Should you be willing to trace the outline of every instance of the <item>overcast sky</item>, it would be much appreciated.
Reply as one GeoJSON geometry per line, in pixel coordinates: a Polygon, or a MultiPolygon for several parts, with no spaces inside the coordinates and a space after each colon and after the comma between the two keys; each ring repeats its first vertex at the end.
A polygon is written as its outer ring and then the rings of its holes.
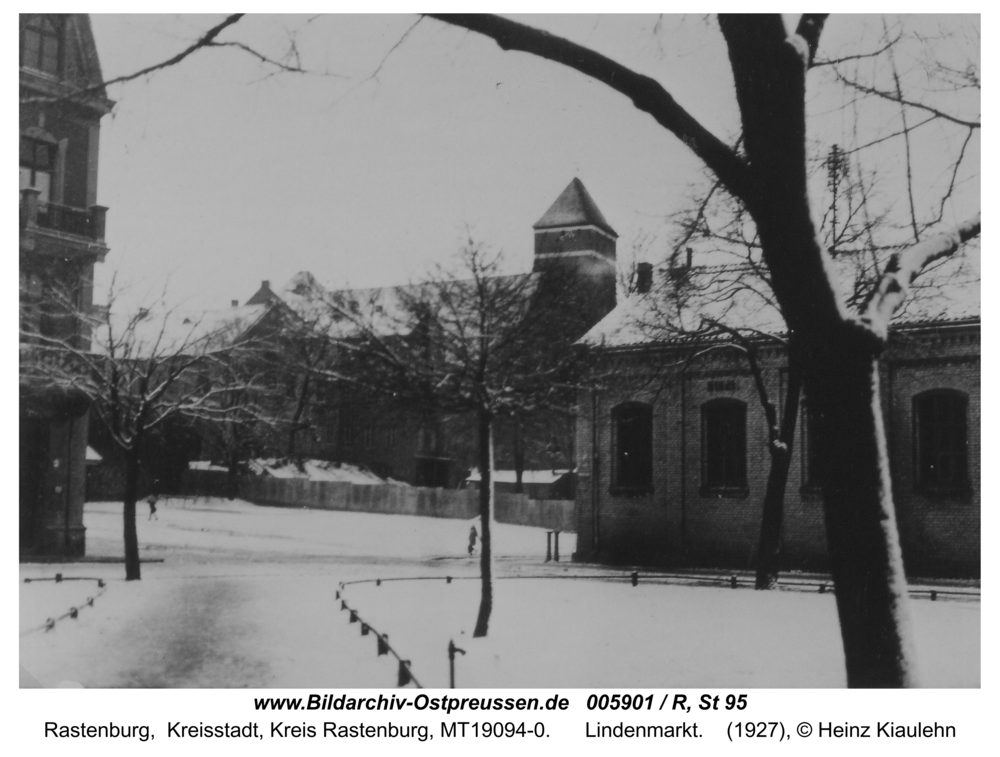
{"type": "MultiPolygon", "coordinates": [[[[503,251],[514,270],[531,268],[532,226],[574,176],[580,177],[618,234],[620,255],[643,240],[646,258],[660,259],[675,233],[668,220],[703,177],[698,163],[680,142],[610,89],[568,69],[520,53],[505,53],[483,37],[412,16],[332,16],[307,22],[307,17],[248,16],[219,38],[246,43],[268,55],[281,56],[293,40],[309,75],[279,73],[234,48],[203,50],[177,66],[108,92],[118,103],[102,127],[99,200],[109,207],[107,238],[112,251],[98,273],[96,298],[102,300],[112,273],[129,287],[128,300],[143,301],[167,288],[170,301],[215,308],[247,299],[265,278],[277,287],[301,269],[334,286],[405,283],[455,255],[467,233],[503,251]]],[[[727,56],[715,23],[700,17],[533,16],[530,22],[588,45],[660,80],[679,102],[718,135],[729,141],[739,132],[727,56]]],[[[105,78],[126,74],[175,54],[222,17],[94,15],[92,21],[105,78]]],[[[846,142],[853,123],[840,100],[819,92],[810,98],[810,111],[824,115],[813,135],[820,143],[846,142]]],[[[827,27],[820,53],[878,37],[881,21],[833,18],[827,27]]],[[[980,207],[978,171],[964,178],[946,220],[956,221],[980,207]]],[[[928,154],[919,164],[928,198],[944,170],[928,154]]],[[[969,38],[941,43],[960,58],[969,38]]]]}

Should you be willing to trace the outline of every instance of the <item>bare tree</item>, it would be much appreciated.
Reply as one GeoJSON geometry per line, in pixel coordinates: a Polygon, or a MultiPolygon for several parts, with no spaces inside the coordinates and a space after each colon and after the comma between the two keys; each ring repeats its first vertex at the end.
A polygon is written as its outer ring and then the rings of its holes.
{"type": "Polygon", "coordinates": [[[482,589],[474,636],[486,636],[493,603],[491,525],[494,518],[494,438],[497,419],[515,419],[553,408],[564,408],[571,403],[578,355],[572,344],[585,322],[586,307],[578,307],[588,294],[568,284],[558,272],[503,275],[503,257],[470,240],[462,251],[457,268],[439,271],[422,284],[377,291],[361,301],[349,293],[337,293],[331,303],[342,326],[336,346],[340,356],[336,364],[336,378],[434,413],[471,415],[474,419],[480,484],[479,507],[482,549],[480,558],[482,589]]]}
{"type": "MultiPolygon", "coordinates": [[[[641,328],[651,338],[697,337],[714,343],[710,352],[723,343],[745,355],[767,423],[770,466],[762,507],[762,518],[756,565],[756,589],[773,588],[778,577],[784,499],[801,392],[801,369],[793,345],[795,341],[782,317],[770,319],[770,329],[747,328],[747,307],[726,308],[742,298],[780,315],[780,306],[773,296],[756,229],[742,201],[720,190],[720,182],[708,180],[708,188],[692,200],[690,207],[675,216],[680,234],[668,261],[674,274],[684,267],[678,261],[686,248],[690,268],[692,256],[716,264],[709,284],[697,289],[690,275],[670,275],[671,286],[659,290],[662,302],[651,303],[641,328]],[[766,388],[757,354],[761,344],[778,344],[788,356],[788,380],[781,414],[766,388]],[[710,314],[686,328],[678,317],[679,309],[694,311],[706,307],[710,314]]],[[[890,210],[875,197],[879,193],[874,172],[863,169],[861,151],[846,152],[835,143],[825,153],[810,159],[810,172],[825,180],[822,193],[817,193],[817,204],[825,207],[817,231],[837,270],[847,306],[855,309],[871,295],[892,255],[902,248],[895,240],[907,231],[892,223],[890,210]]],[[[934,299],[942,294],[942,278],[927,275],[911,291],[898,315],[912,309],[931,310],[934,299]]],[[[964,274],[960,266],[953,266],[949,276],[964,274]]],[[[952,175],[963,157],[959,153],[952,175]]],[[[954,178],[942,192],[950,192],[954,178]]],[[[905,132],[894,137],[902,142],[905,132]]]]}
{"type": "Polygon", "coordinates": [[[36,392],[80,397],[91,404],[93,411],[123,455],[125,470],[123,516],[126,580],[140,580],[141,574],[135,516],[139,496],[143,446],[149,435],[173,419],[186,415],[222,420],[233,411],[225,398],[248,387],[222,381],[227,373],[212,370],[238,349],[227,336],[240,329],[231,322],[217,323],[201,317],[187,317],[176,311],[139,308],[129,313],[115,312],[115,293],[110,294],[108,310],[100,310],[96,316],[78,312],[71,297],[60,303],[49,300],[47,307],[78,326],[61,331],[74,335],[63,338],[31,329],[22,332],[20,375],[23,395],[36,392]],[[75,336],[83,331],[91,336],[88,343],[75,336]]]}
{"type": "Polygon", "coordinates": [[[821,441],[821,478],[831,563],[850,686],[903,686],[916,684],[908,626],[908,600],[892,497],[878,383],[878,360],[888,333],[889,321],[921,268],[941,256],[953,254],[963,242],[979,234],[979,216],[891,258],[878,287],[860,308],[850,309],[839,294],[836,278],[814,222],[809,180],[806,123],[806,81],[822,36],[827,16],[806,14],[790,34],[780,16],[720,16],[718,25],[727,44],[743,132],[743,152],[734,150],[681,107],[659,82],[629,69],[603,55],[566,39],[496,16],[434,16],[445,22],[486,35],[506,50],[519,50],[572,68],[618,91],[676,136],[704,162],[726,191],[741,201],[754,222],[774,295],[792,332],[801,340],[803,381],[817,418],[821,441]]]}
{"type": "Polygon", "coordinates": [[[212,358],[199,368],[217,390],[211,400],[200,407],[191,407],[183,414],[214,451],[213,459],[222,459],[227,470],[226,494],[230,500],[239,496],[239,475],[249,459],[261,453],[284,426],[284,406],[288,399],[283,378],[285,365],[273,352],[274,340],[261,337],[252,324],[247,331],[240,331],[246,325],[236,318],[228,328],[224,328],[210,339],[212,358]]]}

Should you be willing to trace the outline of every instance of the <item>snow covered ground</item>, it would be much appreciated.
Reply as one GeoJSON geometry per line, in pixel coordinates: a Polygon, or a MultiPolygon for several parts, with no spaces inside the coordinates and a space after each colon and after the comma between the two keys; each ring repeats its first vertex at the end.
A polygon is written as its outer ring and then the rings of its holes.
{"type": "MultiPolygon", "coordinates": [[[[106,562],[20,566],[21,579],[62,575],[105,580],[21,583],[20,606],[22,685],[109,687],[392,687],[395,683],[396,659],[377,655],[374,635],[363,637],[333,596],[342,581],[346,602],[389,639],[424,687],[448,686],[448,640],[468,652],[455,661],[458,687],[559,686],[700,687],[837,687],[845,684],[833,596],[815,593],[751,591],[642,582],[633,588],[620,571],[545,562],[545,530],[497,523],[494,541],[497,554],[494,611],[487,639],[471,639],[479,599],[478,560],[465,554],[470,522],[403,516],[260,507],[239,501],[170,499],[160,503],[159,520],[149,521],[141,506],[138,527],[143,560],[143,581],[125,583],[122,563],[106,562]],[[42,631],[46,618],[61,616],[79,606],[78,617],[59,619],[51,631],[42,631]]],[[[978,601],[913,601],[917,649],[925,685],[943,687],[980,685],[980,605],[978,601]]],[[[84,513],[90,558],[121,557],[121,503],[89,503],[84,513]]],[[[563,534],[559,547],[566,561],[575,547],[573,534],[563,534]]]]}

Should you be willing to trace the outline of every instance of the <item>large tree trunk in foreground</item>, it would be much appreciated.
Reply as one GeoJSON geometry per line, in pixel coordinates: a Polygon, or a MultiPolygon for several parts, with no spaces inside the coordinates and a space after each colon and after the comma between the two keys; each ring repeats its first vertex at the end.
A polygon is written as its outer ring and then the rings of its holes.
{"type": "Polygon", "coordinates": [[[805,367],[806,392],[816,417],[820,472],[831,570],[835,588],[849,687],[891,687],[915,685],[908,594],[892,496],[886,441],[879,389],[878,361],[867,340],[851,334],[837,343],[819,345],[805,367]]]}
{"type": "MultiPolygon", "coordinates": [[[[790,330],[803,346],[803,382],[809,402],[819,411],[820,471],[829,552],[844,648],[849,687],[893,687],[914,685],[907,593],[889,480],[889,468],[877,386],[877,355],[885,341],[852,320],[843,305],[814,226],[808,191],[805,114],[805,78],[822,26],[822,18],[805,15],[799,23],[799,35],[791,40],[779,16],[720,16],[719,24],[727,43],[743,125],[750,188],[741,195],[756,224],[773,291],[790,330]]],[[[727,183],[738,196],[742,188],[727,183]]]]}
{"type": "Polygon", "coordinates": [[[480,478],[479,500],[481,531],[481,578],[482,584],[480,606],[473,637],[486,637],[493,604],[490,525],[494,485],[492,480],[493,458],[492,433],[492,415],[487,411],[480,411],[477,420],[477,426],[480,478]]]}
{"type": "Polygon", "coordinates": [[[140,580],[140,564],[136,523],[136,503],[138,498],[139,476],[139,453],[138,448],[126,451],[125,461],[126,471],[123,505],[124,548],[126,577],[126,581],[140,580]]]}
{"type": "Polygon", "coordinates": [[[878,318],[853,323],[835,287],[813,223],[808,191],[805,118],[806,74],[816,53],[826,16],[805,13],[791,36],[779,15],[720,16],[719,25],[727,43],[742,122],[745,158],[715,137],[682,108],[659,83],[582,46],[500,17],[485,15],[435,16],[443,21],[487,35],[506,50],[519,50],[574,68],[621,93],[685,143],[708,166],[730,193],[744,202],[756,224],[773,291],[790,329],[808,345],[802,368],[807,397],[822,418],[818,427],[824,463],[820,475],[849,686],[913,686],[906,589],[890,485],[888,460],[879,402],[877,360],[894,309],[900,304],[915,273],[936,257],[951,253],[961,241],[979,234],[979,218],[941,243],[940,251],[918,250],[911,261],[897,261],[896,270],[909,276],[883,276],[876,301],[878,318]]]}

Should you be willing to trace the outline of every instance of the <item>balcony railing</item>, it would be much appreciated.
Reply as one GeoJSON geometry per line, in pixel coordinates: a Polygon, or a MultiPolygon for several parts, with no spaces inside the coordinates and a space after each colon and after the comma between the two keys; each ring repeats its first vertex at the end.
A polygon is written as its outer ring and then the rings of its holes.
{"type": "Polygon", "coordinates": [[[21,190],[20,213],[21,228],[37,228],[50,230],[103,242],[105,230],[105,219],[107,208],[93,204],[89,209],[77,208],[55,203],[39,201],[39,190],[28,188],[21,190]]]}

